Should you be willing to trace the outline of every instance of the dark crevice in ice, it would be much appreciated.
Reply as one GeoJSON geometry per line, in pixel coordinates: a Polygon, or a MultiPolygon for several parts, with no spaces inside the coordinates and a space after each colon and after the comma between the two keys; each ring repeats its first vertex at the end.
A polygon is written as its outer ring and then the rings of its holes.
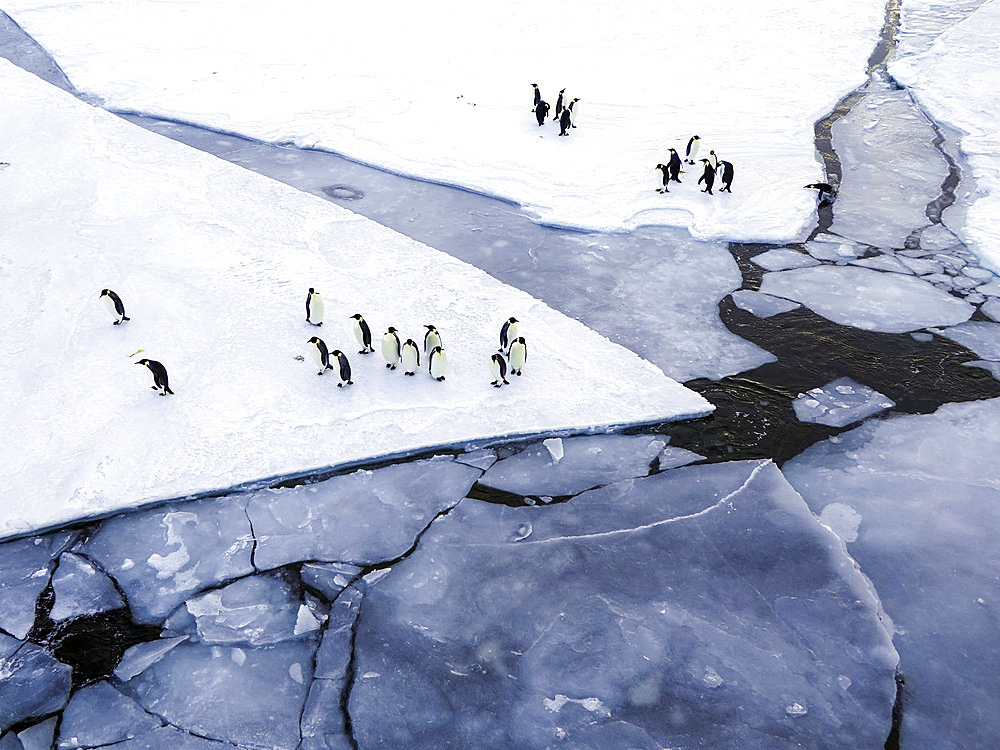
{"type": "Polygon", "coordinates": [[[954,203],[956,199],[955,192],[961,180],[961,171],[956,161],[944,147],[946,140],[941,128],[916,102],[911,95],[910,97],[914,104],[923,114],[935,134],[932,144],[945,160],[948,166],[948,173],[941,186],[941,194],[929,203],[925,209],[925,215],[932,224],[941,224],[943,212],[954,203]]]}
{"type": "Polygon", "coordinates": [[[900,733],[903,719],[905,678],[898,670],[895,675],[896,694],[892,710],[892,722],[891,729],[884,746],[885,750],[900,750],[901,746],[900,741],[900,733]]]}
{"type": "Polygon", "coordinates": [[[343,717],[344,731],[352,750],[359,750],[359,745],[355,736],[352,719],[350,712],[350,699],[356,677],[356,642],[359,629],[364,601],[363,591],[351,629],[349,651],[349,657],[344,676],[344,685],[340,698],[340,709],[343,717]]]}
{"type": "Polygon", "coordinates": [[[245,506],[243,509],[247,519],[252,539],[252,544],[249,557],[250,566],[259,573],[259,569],[256,564],[255,557],[258,544],[258,540],[255,533],[252,520],[249,513],[248,507],[245,506]]]}
{"type": "Polygon", "coordinates": [[[509,507],[524,507],[542,504],[547,505],[567,502],[583,492],[567,495],[523,495],[492,487],[476,482],[467,493],[466,498],[497,504],[505,505],[509,507]]]}

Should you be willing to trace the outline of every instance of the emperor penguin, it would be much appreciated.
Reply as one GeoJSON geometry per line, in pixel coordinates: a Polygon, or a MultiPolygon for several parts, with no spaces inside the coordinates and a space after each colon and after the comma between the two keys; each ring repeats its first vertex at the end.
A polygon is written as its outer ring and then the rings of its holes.
{"type": "Polygon", "coordinates": [[[823,182],[805,185],[804,188],[814,189],[818,191],[818,201],[819,205],[830,202],[836,195],[836,190],[831,184],[823,182]]]}
{"type": "Polygon", "coordinates": [[[351,377],[351,368],[348,360],[345,354],[339,350],[335,350],[329,355],[337,359],[339,366],[339,370],[331,367],[339,374],[339,378],[338,387],[344,387],[353,384],[351,377]]]}
{"type": "Polygon", "coordinates": [[[329,362],[329,354],[327,346],[323,340],[314,336],[307,341],[309,352],[319,370],[317,375],[323,375],[326,370],[330,369],[334,369],[329,362]]]}
{"type": "Polygon", "coordinates": [[[695,159],[696,159],[700,144],[700,137],[697,135],[693,135],[689,141],[686,148],[686,160],[688,164],[695,164],[695,159]]]}
{"type": "Polygon", "coordinates": [[[108,309],[116,319],[112,325],[118,325],[123,322],[131,320],[124,313],[124,306],[119,296],[113,291],[109,289],[103,289],[100,296],[106,305],[108,309]]]}
{"type": "Polygon", "coordinates": [[[526,343],[524,337],[517,337],[510,346],[510,372],[515,375],[520,376],[524,365],[526,361],[526,343]]]}
{"type": "Polygon", "coordinates": [[[400,341],[395,328],[390,326],[383,336],[381,347],[383,356],[386,361],[386,369],[395,370],[400,358],[400,341]]]}
{"type": "Polygon", "coordinates": [[[404,370],[404,374],[408,376],[414,376],[420,364],[420,353],[418,348],[416,342],[411,339],[407,339],[401,349],[401,363],[404,370]]]}
{"type": "Polygon", "coordinates": [[[505,377],[507,369],[506,363],[502,355],[498,354],[492,354],[490,360],[489,365],[491,374],[493,375],[493,380],[491,384],[495,387],[499,388],[504,384],[509,384],[505,377]]]}
{"type": "Polygon", "coordinates": [[[575,123],[579,112],[579,106],[580,98],[575,98],[569,103],[568,107],[570,114],[570,121],[572,129],[577,127],[575,123]]]}
{"type": "Polygon", "coordinates": [[[714,150],[710,150],[708,158],[709,161],[712,166],[713,170],[717,170],[719,162],[717,155],[715,154],[714,150]]]}
{"type": "Polygon", "coordinates": [[[426,324],[427,331],[424,338],[424,351],[425,357],[429,357],[431,351],[436,347],[442,346],[442,340],[439,332],[434,325],[426,324]]]}
{"type": "Polygon", "coordinates": [[[564,109],[563,103],[565,88],[564,88],[559,91],[557,101],[555,107],[555,113],[554,120],[560,120],[560,116],[564,109]]]}
{"type": "Polygon", "coordinates": [[[350,317],[354,322],[352,327],[355,337],[362,349],[357,353],[362,354],[374,353],[374,349],[371,345],[371,332],[367,323],[364,319],[361,314],[356,314],[350,317]]]}
{"type": "Polygon", "coordinates": [[[535,114],[538,125],[540,126],[544,125],[545,119],[550,109],[550,105],[544,101],[539,101],[535,108],[535,114]]]}
{"type": "Polygon", "coordinates": [[[160,362],[147,359],[142,359],[134,364],[146,366],[152,374],[154,382],[152,389],[159,390],[161,396],[175,393],[168,387],[168,378],[166,369],[160,362]]]}
{"type": "Polygon", "coordinates": [[[721,179],[723,186],[720,190],[720,192],[728,192],[732,193],[731,186],[734,174],[734,169],[733,164],[725,160],[720,160],[716,171],[721,168],[722,170],[721,179]]]}
{"type": "Polygon", "coordinates": [[[568,136],[568,130],[571,126],[572,111],[567,108],[562,111],[561,115],[559,118],[560,129],[559,136],[568,136]]]}
{"type": "Polygon", "coordinates": [[[541,100],[541,93],[536,83],[531,84],[533,91],[533,108],[536,108],[541,100]]]}
{"type": "Polygon", "coordinates": [[[306,321],[317,326],[321,326],[323,321],[324,309],[323,302],[319,294],[313,288],[309,288],[306,301],[306,321]]]}
{"type": "Polygon", "coordinates": [[[510,344],[517,335],[517,326],[518,320],[511,316],[503,325],[500,332],[500,347],[498,351],[505,354],[509,348],[510,344]]]}
{"type": "Polygon", "coordinates": [[[676,149],[670,148],[669,150],[671,155],[668,164],[668,168],[670,175],[670,179],[676,182],[680,183],[679,175],[682,168],[682,162],[676,149]]]}
{"type": "Polygon", "coordinates": [[[700,184],[704,181],[706,186],[703,191],[713,196],[712,187],[714,183],[715,175],[715,171],[712,167],[711,162],[707,159],[704,158],[700,160],[705,164],[704,172],[697,182],[700,184]]]}
{"type": "Polygon", "coordinates": [[[662,193],[669,192],[668,186],[669,178],[669,167],[661,163],[656,165],[655,169],[661,172],[662,187],[657,188],[657,192],[662,193]]]}
{"type": "Polygon", "coordinates": [[[445,372],[447,368],[447,357],[445,351],[441,346],[437,346],[431,351],[429,359],[429,374],[437,381],[445,381],[445,372]]]}

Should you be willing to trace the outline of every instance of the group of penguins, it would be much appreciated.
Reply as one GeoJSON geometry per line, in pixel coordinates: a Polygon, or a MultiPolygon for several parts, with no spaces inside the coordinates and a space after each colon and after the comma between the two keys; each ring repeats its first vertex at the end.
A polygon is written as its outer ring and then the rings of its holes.
{"type": "MultiPolygon", "coordinates": [[[[517,318],[511,317],[501,325],[499,352],[491,356],[489,366],[493,379],[491,383],[495,388],[510,383],[506,378],[508,372],[520,376],[526,361],[527,353],[525,337],[517,335],[517,318]]],[[[390,325],[382,337],[381,350],[387,369],[394,370],[401,365],[405,375],[414,376],[420,365],[420,351],[415,341],[408,339],[401,344],[397,329],[390,325]]],[[[308,351],[319,370],[317,375],[322,375],[328,370],[332,370],[339,376],[338,387],[352,386],[351,367],[346,355],[339,349],[330,351],[324,341],[314,335],[307,342],[308,351]],[[337,360],[337,368],[331,364],[331,360],[337,360]]],[[[437,381],[444,381],[447,367],[447,356],[443,347],[440,333],[435,326],[427,324],[423,347],[430,376],[437,381]]],[[[147,367],[153,376],[153,388],[162,396],[175,393],[169,388],[166,367],[157,361],[144,358],[135,363],[147,367]]],[[[360,313],[350,316],[355,337],[362,348],[358,354],[374,353],[370,328],[360,313]]],[[[318,292],[309,287],[306,299],[306,322],[316,327],[323,324],[324,304],[318,292]]],[[[125,314],[124,305],[119,295],[110,289],[102,289],[100,296],[115,319],[113,326],[131,320],[125,314]]]]}
{"type": "MultiPolygon", "coordinates": [[[[657,192],[664,193],[669,192],[668,185],[669,181],[681,182],[679,175],[682,171],[683,163],[694,165],[700,146],[700,138],[697,134],[689,139],[686,149],[685,157],[683,161],[675,148],[669,149],[671,155],[667,164],[657,164],[655,169],[661,171],[662,187],[658,188],[657,192]]],[[[732,163],[724,160],[719,160],[714,150],[710,150],[708,157],[699,160],[705,165],[702,176],[698,179],[698,184],[705,183],[705,187],[702,191],[711,195],[717,173],[721,170],[722,187],[719,191],[732,193],[731,186],[734,175],[734,168],[732,163]]]]}
{"type": "MultiPolygon", "coordinates": [[[[574,98],[564,106],[565,88],[559,91],[555,107],[555,116],[552,120],[560,122],[560,136],[569,136],[569,128],[576,128],[576,117],[579,112],[579,98],[574,98]]],[[[541,98],[541,93],[537,85],[533,83],[533,108],[538,126],[544,125],[547,116],[551,109],[550,105],[541,98]]]]}

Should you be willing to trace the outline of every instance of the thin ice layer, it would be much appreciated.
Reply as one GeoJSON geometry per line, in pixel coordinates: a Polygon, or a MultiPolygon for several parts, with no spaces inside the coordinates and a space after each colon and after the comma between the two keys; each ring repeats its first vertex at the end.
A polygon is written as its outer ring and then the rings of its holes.
{"type": "Polygon", "coordinates": [[[0,535],[8,535],[149,502],[435,446],[545,430],[581,430],[707,414],[710,404],[635,355],[481,271],[328,203],[132,126],[0,61],[0,77],[9,106],[0,111],[0,131],[5,133],[4,201],[0,205],[0,221],[18,241],[5,247],[0,298],[9,312],[0,324],[11,366],[0,372],[0,406],[18,440],[0,454],[0,535]],[[424,324],[434,323],[443,333],[450,361],[444,382],[388,371],[377,355],[361,356],[348,322],[361,311],[377,338],[391,324],[406,337],[421,337],[424,324]],[[490,388],[487,361],[496,347],[500,324],[514,314],[532,350],[531,371],[503,391],[490,388]],[[318,378],[305,345],[314,334],[348,354],[355,384],[340,390],[333,374],[318,378]],[[139,353],[166,366],[174,396],[155,396],[149,370],[136,364],[139,353]],[[305,323],[304,298],[310,286],[326,296],[326,325],[320,329],[305,323]],[[117,327],[99,300],[103,287],[117,291],[131,320],[117,327]],[[48,490],[35,504],[22,504],[43,476],[48,490]]]}
{"type": "Polygon", "coordinates": [[[384,7],[365,3],[332,6],[296,1],[277,10],[264,1],[74,3],[13,0],[4,9],[54,56],[75,86],[113,108],[154,113],[271,141],[326,148],[372,164],[513,200],[541,222],[615,231],[651,224],[689,227],[695,236],[783,241],[806,231],[813,218],[814,196],[801,187],[823,177],[814,149],[813,123],[864,80],[864,66],[882,23],[885,3],[875,0],[796,4],[772,0],[752,4],[694,0],[666,4],[645,0],[610,9],[602,4],[567,4],[561,0],[479,5],[471,15],[467,4],[454,0],[384,7]],[[732,193],[705,195],[696,183],[704,165],[689,166],[668,194],[657,194],[657,163],[668,161],[670,145],[682,151],[693,134],[702,136],[702,157],[712,151],[736,165],[732,193]],[[539,84],[544,99],[555,108],[559,89],[580,100],[575,130],[560,138],[554,122],[538,127],[532,110],[532,83],[539,84]]]}
{"type": "Polygon", "coordinates": [[[905,680],[901,735],[907,748],[928,750],[945,747],[992,747],[1000,733],[1000,643],[996,637],[996,613],[1000,607],[1000,544],[996,531],[1000,524],[1000,438],[995,427],[1000,419],[1000,399],[962,404],[946,404],[933,414],[868,422],[857,429],[815,445],[784,465],[784,473],[816,514],[854,517],[844,533],[843,523],[830,524],[848,541],[848,551],[871,579],[896,630],[894,638],[905,680]]]}
{"type": "Polygon", "coordinates": [[[819,524],[770,461],[690,467],[610,486],[556,506],[509,508],[466,500],[427,531],[418,549],[371,587],[360,612],[349,710],[359,746],[412,747],[678,747],[795,747],[819,745],[834,737],[846,747],[881,748],[888,732],[895,689],[892,673],[897,659],[878,616],[877,600],[836,536],[819,524]],[[649,482],[661,512],[627,498],[649,482]]]}
{"type": "Polygon", "coordinates": [[[796,415],[800,421],[816,423],[839,427],[864,419],[894,406],[894,402],[876,391],[848,378],[839,378],[821,387],[812,389],[796,398],[792,405],[796,415]]]}

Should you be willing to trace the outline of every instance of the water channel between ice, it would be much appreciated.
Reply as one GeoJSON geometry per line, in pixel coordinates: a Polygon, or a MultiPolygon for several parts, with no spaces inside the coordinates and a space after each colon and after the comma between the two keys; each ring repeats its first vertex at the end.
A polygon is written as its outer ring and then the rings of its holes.
{"type": "MultiPolygon", "coordinates": [[[[994,300],[962,280],[993,280],[941,225],[960,181],[960,157],[943,130],[929,120],[884,71],[898,28],[898,2],[890,0],[880,45],[869,61],[870,82],[848,96],[816,126],[817,148],[839,193],[835,202],[819,207],[817,228],[806,242],[777,246],[699,242],[676,230],[647,228],[626,234],[600,235],[539,226],[502,201],[381,171],[332,154],[273,145],[135,114],[122,114],[130,121],[332,201],[481,268],[506,283],[522,289],[643,356],[705,396],[718,408],[711,418],[642,428],[641,435],[663,435],[661,442],[644,441],[636,459],[610,435],[608,453],[629,466],[621,476],[642,476],[703,457],[707,463],[767,457],[781,464],[814,443],[858,424],[833,426],[798,420],[792,404],[800,394],[846,376],[893,400],[895,413],[926,414],[949,402],[1000,397],[1000,383],[984,368],[967,366],[980,358],[962,345],[930,334],[881,333],[835,323],[802,306],[765,318],[736,303],[730,292],[759,290],[766,270],[753,258],[773,250],[793,250],[814,265],[883,268],[897,262],[933,271],[935,285],[976,306],[994,300]],[[869,199],[882,188],[873,150],[907,139],[916,144],[895,174],[903,186],[880,203],[869,199]],[[875,123],[884,130],[869,138],[875,123]]],[[[159,628],[120,620],[120,609],[58,625],[52,618],[54,567],[31,619],[30,641],[51,645],[56,657],[74,665],[74,689],[107,676],[117,665],[126,647],[158,637],[159,628]]],[[[338,572],[343,583],[334,595],[319,596],[324,585],[295,568],[301,597],[324,600],[311,610],[331,618],[342,591],[411,554],[430,525],[454,507],[449,500],[406,531],[411,540],[387,560],[338,572]]],[[[568,500],[591,488],[580,464],[576,480],[533,489],[511,481],[471,481],[466,496],[515,506],[568,500]]],[[[0,53],[71,90],[56,66],[19,34],[8,18],[0,28],[0,53]]],[[[458,454],[458,460],[487,469],[494,461],[523,456],[562,458],[561,442],[507,444],[491,451],[458,454]]],[[[99,529],[87,525],[52,544],[79,552],[80,562],[101,571],[99,529]]],[[[340,701],[352,746],[350,712],[354,641],[361,603],[351,602],[350,656],[340,701]]],[[[250,521],[250,568],[219,576],[228,583],[266,565],[248,509],[235,514],[250,521]]],[[[289,490],[326,475],[286,483],[289,490]]],[[[981,311],[973,319],[989,320],[981,311]]]]}

